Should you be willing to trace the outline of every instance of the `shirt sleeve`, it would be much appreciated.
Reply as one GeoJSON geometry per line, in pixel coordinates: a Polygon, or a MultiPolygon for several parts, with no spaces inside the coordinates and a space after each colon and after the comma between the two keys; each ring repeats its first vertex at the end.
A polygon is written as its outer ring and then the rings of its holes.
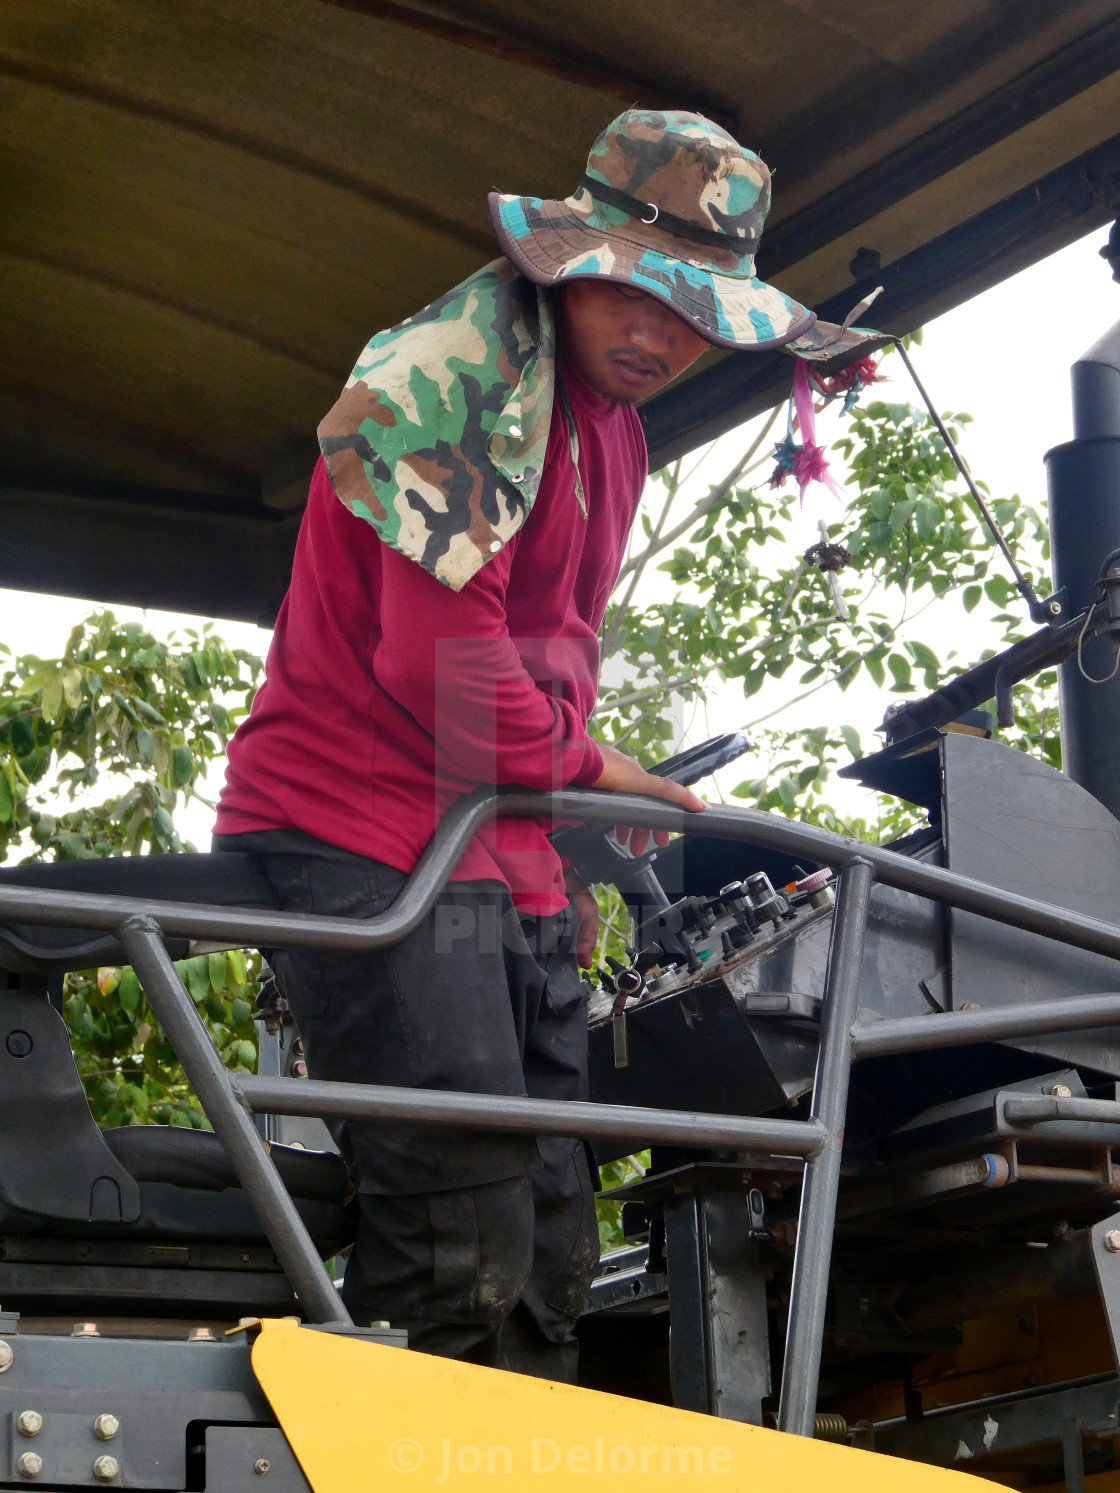
{"type": "Polygon", "coordinates": [[[381,583],[381,638],[372,658],[377,683],[411,715],[461,773],[477,783],[513,783],[543,791],[594,784],[603,770],[603,755],[588,735],[577,708],[564,696],[562,680],[551,680],[547,691],[530,675],[508,627],[504,600],[517,545],[517,535],[457,593],[439,582],[417,563],[384,546],[381,583]]]}

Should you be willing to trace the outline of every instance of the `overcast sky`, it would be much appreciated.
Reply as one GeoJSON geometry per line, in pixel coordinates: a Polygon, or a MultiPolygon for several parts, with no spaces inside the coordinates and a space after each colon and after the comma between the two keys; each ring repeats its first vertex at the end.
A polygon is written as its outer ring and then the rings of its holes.
{"type": "MultiPolygon", "coordinates": [[[[968,411],[974,416],[964,447],[975,474],[989,484],[994,498],[1018,494],[1037,505],[1045,496],[1044,452],[1071,436],[1069,366],[1120,317],[1120,290],[1097,252],[1108,236],[1104,228],[927,325],[924,343],[911,354],[938,408],[968,411]]],[[[32,651],[48,656],[60,651],[73,624],[93,603],[0,590],[0,639],[17,653],[32,651]]],[[[868,683],[856,686],[844,696],[830,690],[790,712],[782,723],[793,725],[815,720],[849,721],[868,734],[881,717],[886,700],[868,683]]],[[[817,519],[836,522],[837,502],[819,485],[808,494],[800,519],[799,548],[815,542],[817,519]]],[[[757,702],[730,691],[708,712],[711,730],[724,730],[760,713],[757,702]]],[[[742,432],[724,438],[695,480],[701,490],[742,447],[742,432]]],[[[231,643],[265,653],[270,634],[247,624],[222,623],[219,630],[231,643]]],[[[965,632],[951,609],[935,623],[938,637],[973,653],[978,646],[973,628],[965,632]]],[[[147,623],[157,634],[198,620],[173,614],[149,612],[147,623]]],[[[883,397],[917,403],[916,395],[900,379],[883,387],[883,397]]],[[[196,843],[205,844],[208,829],[205,812],[192,812],[188,828],[196,843]]],[[[749,762],[725,775],[725,787],[749,773],[749,762]]],[[[834,440],[839,427],[822,422],[821,439],[834,440]]],[[[693,722],[693,740],[704,736],[703,721],[693,722]]],[[[132,609],[117,608],[118,615],[144,615],[132,609]]],[[[787,695],[797,692],[794,683],[783,684],[787,695]]]]}

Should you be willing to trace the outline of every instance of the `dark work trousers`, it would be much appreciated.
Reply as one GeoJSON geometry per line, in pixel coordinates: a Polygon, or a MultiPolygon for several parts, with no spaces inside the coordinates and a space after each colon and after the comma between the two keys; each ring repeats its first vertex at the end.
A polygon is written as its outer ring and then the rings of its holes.
{"type": "MultiPolygon", "coordinates": [[[[506,1136],[400,1123],[334,1121],[330,1128],[359,1188],[359,1232],[346,1267],[343,1299],[359,1325],[384,1318],[408,1330],[410,1345],[422,1351],[573,1382],[576,1368],[575,1328],[598,1257],[598,1233],[584,1146],[563,1138],[506,1136]]],[[[552,917],[519,916],[505,887],[493,882],[452,883],[422,925],[395,945],[378,951],[277,950],[268,956],[300,1029],[312,1078],[570,1100],[586,1098],[587,1040],[586,1005],[575,957],[577,922],[572,906],[552,917]]],[[[384,911],[407,879],[397,870],[291,830],[215,837],[214,847],[257,854],[286,911],[363,919],[384,911]]]]}

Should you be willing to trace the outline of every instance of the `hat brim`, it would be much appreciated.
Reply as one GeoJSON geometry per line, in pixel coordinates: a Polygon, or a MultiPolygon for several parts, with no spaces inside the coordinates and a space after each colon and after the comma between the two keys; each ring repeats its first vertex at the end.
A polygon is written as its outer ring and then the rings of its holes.
{"type": "Polygon", "coordinates": [[[831,359],[875,336],[861,328],[845,328],[819,321],[811,310],[750,273],[724,273],[704,262],[704,250],[678,238],[670,241],[679,248],[675,254],[651,241],[671,237],[632,222],[623,228],[588,222],[571,211],[571,203],[491,192],[488,199],[492,224],[503,252],[529,280],[548,287],[576,279],[599,278],[629,284],[665,302],[704,339],[715,346],[737,350],[786,350],[811,359],[831,359]]]}
{"type": "Polygon", "coordinates": [[[812,330],[816,318],[810,310],[756,277],[726,275],[700,262],[705,251],[697,246],[691,254],[681,239],[682,252],[670,253],[623,229],[587,224],[568,211],[565,203],[490,193],[490,216],[502,250],[524,276],[543,286],[579,278],[601,278],[629,284],[665,302],[707,341],[717,346],[735,349],[779,349],[812,330]]]}

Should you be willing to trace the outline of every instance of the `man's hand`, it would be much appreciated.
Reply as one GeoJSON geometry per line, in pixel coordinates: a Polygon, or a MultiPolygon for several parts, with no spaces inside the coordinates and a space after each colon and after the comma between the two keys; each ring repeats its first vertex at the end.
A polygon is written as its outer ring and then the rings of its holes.
{"type": "MultiPolygon", "coordinates": [[[[604,766],[600,777],[590,786],[611,791],[642,794],[675,803],[692,812],[704,811],[706,803],[689,789],[646,771],[635,761],[617,749],[600,743],[599,748],[603,756],[604,766]]],[[[645,829],[632,829],[619,826],[615,832],[620,844],[629,846],[635,857],[643,854],[649,842],[650,831],[645,829]]],[[[653,831],[654,843],[661,848],[669,843],[668,831],[653,831]]]]}
{"type": "Polygon", "coordinates": [[[578,915],[577,959],[581,967],[591,968],[598,934],[599,910],[596,897],[572,866],[568,866],[565,871],[565,883],[578,915]]]}

